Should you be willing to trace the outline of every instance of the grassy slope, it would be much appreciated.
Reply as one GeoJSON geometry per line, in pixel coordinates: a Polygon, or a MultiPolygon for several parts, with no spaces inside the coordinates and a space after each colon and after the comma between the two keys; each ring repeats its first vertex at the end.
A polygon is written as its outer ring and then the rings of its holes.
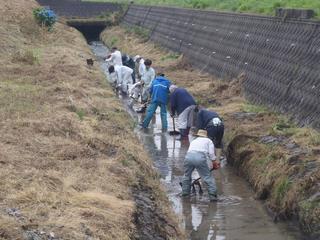
{"type": "MultiPolygon", "coordinates": [[[[320,15],[320,1],[316,0],[160,0],[162,1],[154,0],[135,0],[134,2],[137,4],[143,4],[171,6],[189,7],[193,8],[208,9],[220,10],[225,11],[231,11],[251,13],[256,13],[270,15],[274,15],[275,8],[279,7],[296,8],[304,8],[313,9],[316,11],[318,18],[320,15]]],[[[119,0],[115,1],[111,0],[84,0],[87,1],[91,1],[118,2],[129,3],[129,0],[119,0]]]]}
{"type": "MultiPolygon", "coordinates": [[[[195,96],[199,103],[218,112],[223,116],[226,126],[225,143],[229,143],[233,140],[234,151],[232,156],[236,158],[234,165],[243,172],[254,188],[258,198],[266,200],[267,205],[274,210],[278,217],[289,217],[293,215],[299,215],[304,231],[311,231],[320,233],[320,204],[319,197],[315,197],[318,191],[318,186],[320,179],[320,133],[310,129],[297,127],[288,121],[285,117],[269,111],[264,107],[252,105],[246,102],[240,94],[241,88],[242,76],[227,83],[214,78],[191,68],[181,56],[165,51],[152,42],[146,42],[135,34],[132,29],[127,29],[119,27],[115,27],[105,31],[102,35],[103,40],[110,46],[118,46],[122,51],[132,55],[138,54],[154,61],[153,65],[158,72],[163,72],[175,83],[186,88],[195,96]],[[236,137],[241,135],[258,136],[270,135],[277,138],[283,137],[286,141],[282,144],[264,144],[246,137],[243,139],[236,137]],[[285,146],[289,143],[296,143],[304,153],[295,157],[296,153],[285,146]],[[249,117],[237,118],[236,112],[249,113],[249,117]]],[[[138,35],[141,36],[141,30],[138,35]]]]}
{"type": "MultiPolygon", "coordinates": [[[[170,216],[167,202],[165,195],[161,193],[158,179],[152,169],[152,164],[132,131],[133,124],[119,101],[114,96],[112,91],[105,83],[105,77],[97,65],[91,68],[86,65],[86,58],[93,56],[85,41],[79,32],[58,22],[52,33],[42,30],[33,20],[32,9],[37,6],[35,0],[12,0],[0,3],[0,51],[0,182],[0,239],[24,239],[23,235],[31,231],[53,232],[60,239],[129,239],[135,234],[134,216],[135,206],[129,186],[133,186],[140,179],[146,179],[144,184],[154,190],[159,217],[167,213],[169,223],[174,226],[174,222],[170,216]],[[10,208],[17,208],[21,214],[11,215],[7,213],[10,208]]],[[[158,228],[169,236],[174,237],[176,233],[165,225],[158,228]]]]}

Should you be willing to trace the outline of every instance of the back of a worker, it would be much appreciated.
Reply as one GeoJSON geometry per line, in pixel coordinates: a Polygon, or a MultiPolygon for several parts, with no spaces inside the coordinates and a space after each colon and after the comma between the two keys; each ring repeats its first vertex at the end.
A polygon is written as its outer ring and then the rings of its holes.
{"type": "Polygon", "coordinates": [[[193,97],[192,96],[186,89],[178,87],[174,85],[173,84],[170,88],[170,94],[171,92],[170,99],[171,115],[173,116],[177,114],[178,116],[178,127],[180,132],[181,138],[179,139],[183,140],[187,140],[188,138],[189,131],[192,124],[192,120],[190,119],[192,111],[196,105],[196,103],[193,97]]]}
{"type": "Polygon", "coordinates": [[[160,113],[162,124],[162,130],[166,131],[168,126],[167,119],[167,112],[166,107],[168,100],[169,89],[171,82],[166,78],[162,76],[157,76],[152,82],[150,88],[151,102],[147,110],[147,113],[142,125],[143,128],[147,128],[158,106],[160,107],[160,113]]]}
{"type": "Polygon", "coordinates": [[[191,189],[191,183],[192,179],[191,178],[193,170],[196,169],[200,175],[203,180],[207,185],[209,196],[210,201],[217,201],[217,191],[215,181],[211,174],[210,170],[208,166],[207,160],[211,160],[213,164],[218,164],[213,162],[217,160],[214,153],[214,147],[213,143],[207,136],[207,131],[203,130],[199,130],[197,134],[197,138],[193,140],[190,144],[189,148],[185,157],[184,166],[184,175],[182,185],[182,196],[186,197],[190,195],[191,189]]]}

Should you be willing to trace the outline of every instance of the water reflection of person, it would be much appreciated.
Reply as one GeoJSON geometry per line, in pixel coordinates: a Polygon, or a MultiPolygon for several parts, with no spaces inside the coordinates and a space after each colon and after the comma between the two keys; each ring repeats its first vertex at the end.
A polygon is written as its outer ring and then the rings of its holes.
{"type": "Polygon", "coordinates": [[[168,177],[172,177],[167,175],[171,174],[170,167],[168,161],[168,155],[167,136],[165,133],[157,134],[153,134],[154,130],[153,128],[151,131],[152,135],[150,135],[150,137],[146,138],[146,141],[150,150],[151,154],[154,155],[154,159],[155,161],[154,163],[159,170],[162,178],[166,179],[168,177]]]}
{"type": "Polygon", "coordinates": [[[186,199],[182,201],[183,214],[185,217],[185,229],[189,239],[200,240],[217,240],[218,227],[214,223],[215,216],[217,211],[217,206],[215,203],[211,203],[205,206],[191,203],[190,199],[186,199]]]}

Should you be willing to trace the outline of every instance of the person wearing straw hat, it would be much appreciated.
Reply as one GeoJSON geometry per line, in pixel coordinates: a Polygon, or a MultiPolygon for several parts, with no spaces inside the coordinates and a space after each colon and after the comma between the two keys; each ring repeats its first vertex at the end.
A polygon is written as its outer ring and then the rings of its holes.
{"type": "Polygon", "coordinates": [[[184,175],[182,183],[182,196],[185,197],[189,196],[191,191],[192,172],[196,169],[203,180],[207,185],[209,196],[210,201],[217,201],[217,190],[215,181],[211,174],[210,170],[208,166],[207,161],[208,160],[212,161],[212,165],[216,165],[220,163],[218,159],[217,161],[214,153],[214,145],[212,141],[207,137],[207,131],[200,129],[196,135],[198,137],[191,142],[184,161],[184,175]]]}

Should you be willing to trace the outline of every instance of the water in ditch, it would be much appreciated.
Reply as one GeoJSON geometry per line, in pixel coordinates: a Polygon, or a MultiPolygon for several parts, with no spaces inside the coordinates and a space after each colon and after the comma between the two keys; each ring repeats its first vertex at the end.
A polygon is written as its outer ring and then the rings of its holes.
{"type": "MultiPolygon", "coordinates": [[[[185,200],[180,197],[181,190],[180,183],[183,173],[183,165],[184,157],[188,148],[188,143],[182,143],[175,137],[161,131],[161,121],[158,111],[156,115],[152,121],[149,129],[143,130],[138,127],[134,130],[151,157],[158,172],[160,173],[162,182],[165,187],[169,199],[172,204],[172,208],[178,217],[182,228],[185,229],[188,239],[197,240],[277,240],[287,240],[308,239],[301,235],[296,225],[290,225],[282,223],[274,223],[261,202],[254,199],[254,193],[250,188],[245,180],[235,174],[235,172],[227,166],[213,173],[217,183],[219,195],[219,201],[215,203],[210,203],[205,190],[203,196],[198,195],[194,195],[189,199],[185,200]]],[[[92,42],[91,46],[92,50],[96,56],[96,61],[99,62],[103,70],[107,71],[107,66],[103,61],[103,57],[107,56],[107,48],[100,42],[92,42]]],[[[135,112],[131,100],[119,95],[122,100],[124,105],[129,113],[135,121],[140,122],[143,116],[135,112]]],[[[172,128],[172,122],[168,119],[170,131],[172,128]]]]}

